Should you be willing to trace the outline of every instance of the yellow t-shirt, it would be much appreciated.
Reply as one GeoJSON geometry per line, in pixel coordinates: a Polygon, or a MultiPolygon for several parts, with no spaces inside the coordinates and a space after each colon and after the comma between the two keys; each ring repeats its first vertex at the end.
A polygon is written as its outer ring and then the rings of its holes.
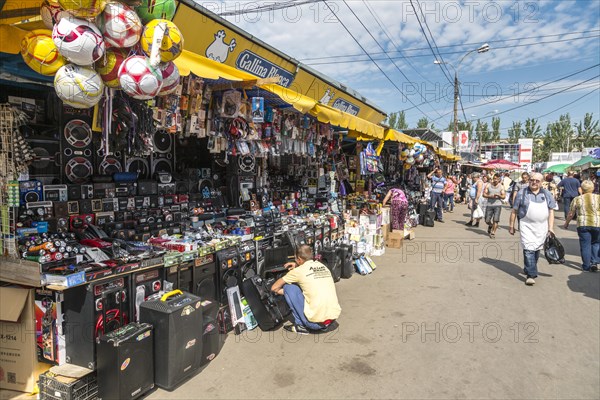
{"type": "Polygon", "coordinates": [[[315,261],[307,261],[302,265],[291,270],[282,279],[289,284],[298,284],[302,290],[305,298],[304,313],[308,320],[312,322],[319,323],[328,320],[334,320],[338,318],[341,312],[341,308],[338,302],[335,286],[332,276],[328,268],[322,263],[315,261]]]}
{"type": "Polygon", "coordinates": [[[600,195],[591,193],[587,193],[574,198],[571,204],[570,211],[577,213],[577,221],[578,227],[600,227],[600,195]]]}

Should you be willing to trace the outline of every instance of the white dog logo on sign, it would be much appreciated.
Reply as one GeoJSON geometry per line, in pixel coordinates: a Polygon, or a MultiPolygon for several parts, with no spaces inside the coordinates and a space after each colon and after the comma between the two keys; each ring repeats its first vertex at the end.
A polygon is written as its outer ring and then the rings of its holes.
{"type": "Polygon", "coordinates": [[[223,63],[227,60],[228,54],[234,50],[236,46],[236,39],[231,39],[230,43],[225,43],[224,40],[226,34],[224,30],[220,30],[214,34],[215,40],[210,44],[205,53],[207,58],[223,63]]]}

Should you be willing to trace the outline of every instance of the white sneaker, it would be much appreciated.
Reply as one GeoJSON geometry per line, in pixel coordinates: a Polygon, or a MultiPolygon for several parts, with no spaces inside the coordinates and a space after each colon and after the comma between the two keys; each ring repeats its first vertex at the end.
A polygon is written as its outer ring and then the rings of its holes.
{"type": "Polygon", "coordinates": [[[526,285],[530,285],[530,286],[535,284],[535,280],[533,278],[529,277],[526,280],[526,285]]]}

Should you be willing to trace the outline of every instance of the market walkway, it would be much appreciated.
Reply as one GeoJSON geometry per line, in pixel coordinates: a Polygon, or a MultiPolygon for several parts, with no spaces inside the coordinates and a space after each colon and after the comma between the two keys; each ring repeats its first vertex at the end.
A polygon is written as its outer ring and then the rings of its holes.
{"type": "Polygon", "coordinates": [[[402,250],[388,249],[385,256],[375,259],[379,266],[372,275],[341,281],[336,285],[343,310],[338,331],[327,335],[297,337],[282,330],[269,333],[254,331],[242,336],[229,335],[222,352],[207,369],[172,393],[159,390],[150,395],[151,399],[272,399],[287,398],[300,399],[409,398],[434,399],[467,398],[542,399],[551,398],[600,399],[600,274],[581,273],[577,236],[573,226],[568,232],[557,226],[556,230],[568,253],[566,265],[548,265],[544,258],[540,260],[540,276],[534,288],[526,286],[522,274],[522,258],[517,239],[507,233],[508,211],[503,209],[502,221],[495,240],[489,239],[483,229],[467,229],[463,224],[466,219],[466,207],[458,205],[458,211],[445,215],[446,222],[433,228],[417,227],[417,240],[405,242],[402,250]]]}

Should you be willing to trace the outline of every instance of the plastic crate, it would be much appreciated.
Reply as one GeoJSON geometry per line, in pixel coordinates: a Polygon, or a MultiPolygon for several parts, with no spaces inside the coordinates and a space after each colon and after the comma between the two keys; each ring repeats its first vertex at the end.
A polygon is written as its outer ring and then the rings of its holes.
{"type": "Polygon", "coordinates": [[[61,382],[56,379],[55,375],[48,371],[39,376],[39,400],[92,400],[98,398],[98,386],[95,372],[87,375],[80,379],[68,384],[61,382]]]}

